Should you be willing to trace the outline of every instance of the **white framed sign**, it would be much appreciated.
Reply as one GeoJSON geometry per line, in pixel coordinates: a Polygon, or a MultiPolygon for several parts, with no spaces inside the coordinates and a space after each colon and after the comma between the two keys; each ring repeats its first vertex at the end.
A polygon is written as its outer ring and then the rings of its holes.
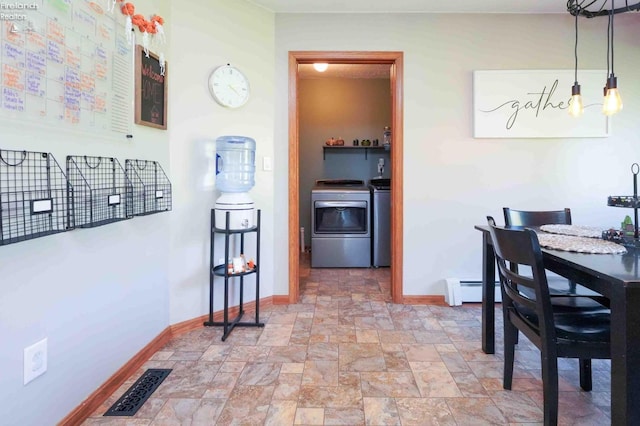
{"type": "Polygon", "coordinates": [[[577,118],[570,116],[568,110],[575,75],[573,70],[478,70],[473,72],[473,100],[474,138],[560,138],[607,137],[609,133],[609,119],[602,112],[603,91],[607,75],[606,70],[578,70],[578,78],[584,105],[584,114],[577,118]]]}

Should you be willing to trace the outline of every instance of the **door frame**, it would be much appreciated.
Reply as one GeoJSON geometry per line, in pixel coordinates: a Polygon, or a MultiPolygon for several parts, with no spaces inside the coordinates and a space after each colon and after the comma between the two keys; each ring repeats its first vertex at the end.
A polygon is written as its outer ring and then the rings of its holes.
{"type": "Polygon", "coordinates": [[[299,236],[300,228],[299,213],[299,160],[298,83],[298,65],[318,62],[350,64],[389,64],[391,71],[390,75],[392,106],[392,127],[393,135],[390,154],[391,163],[391,296],[393,303],[403,304],[403,276],[402,272],[403,258],[403,92],[403,52],[389,51],[290,51],[288,61],[288,99],[289,177],[288,181],[289,193],[288,201],[289,205],[289,303],[297,303],[299,298],[299,265],[300,257],[299,236]]]}

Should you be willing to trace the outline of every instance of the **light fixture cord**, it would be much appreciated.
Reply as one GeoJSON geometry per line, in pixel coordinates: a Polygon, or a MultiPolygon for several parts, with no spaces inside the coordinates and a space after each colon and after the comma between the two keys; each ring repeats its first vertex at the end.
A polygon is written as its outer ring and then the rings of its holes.
{"type": "Polygon", "coordinates": [[[607,40],[607,76],[608,78],[610,67],[610,50],[611,44],[610,40],[611,26],[611,13],[609,13],[608,18],[607,40]]]}
{"type": "Polygon", "coordinates": [[[614,0],[611,0],[611,15],[610,13],[611,19],[611,26],[610,24],[611,30],[611,43],[610,41],[611,47],[611,74],[613,77],[614,73],[614,21],[615,9],[614,0]]]}
{"type": "Polygon", "coordinates": [[[578,14],[576,11],[575,18],[575,44],[574,48],[575,66],[575,71],[574,80],[575,84],[577,84],[577,80],[578,58],[578,14]]]}

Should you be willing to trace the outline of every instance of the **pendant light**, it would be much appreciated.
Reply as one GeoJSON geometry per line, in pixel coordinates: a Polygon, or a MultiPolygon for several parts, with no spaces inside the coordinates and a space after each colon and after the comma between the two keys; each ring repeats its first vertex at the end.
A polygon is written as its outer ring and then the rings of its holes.
{"type": "Polygon", "coordinates": [[[607,36],[607,63],[609,60],[609,53],[610,51],[611,65],[611,72],[608,77],[605,88],[606,92],[603,104],[603,113],[608,116],[612,115],[618,112],[622,109],[623,105],[617,86],[617,77],[615,77],[614,68],[614,17],[615,13],[614,0],[612,0],[612,6],[609,15],[609,22],[607,36]]]}
{"type": "Polygon", "coordinates": [[[574,48],[575,64],[575,69],[574,84],[572,87],[572,94],[569,106],[569,114],[573,117],[580,117],[584,111],[584,107],[580,90],[580,86],[577,79],[578,59],[578,12],[575,15],[575,44],[574,48]]]}

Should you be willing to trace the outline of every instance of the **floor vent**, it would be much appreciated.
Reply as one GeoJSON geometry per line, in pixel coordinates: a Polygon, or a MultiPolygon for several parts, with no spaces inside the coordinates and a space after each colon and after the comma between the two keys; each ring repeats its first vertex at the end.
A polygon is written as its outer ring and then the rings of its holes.
{"type": "Polygon", "coordinates": [[[133,416],[153,393],[173,369],[147,369],[143,375],[108,409],[103,416],[133,416]]]}

